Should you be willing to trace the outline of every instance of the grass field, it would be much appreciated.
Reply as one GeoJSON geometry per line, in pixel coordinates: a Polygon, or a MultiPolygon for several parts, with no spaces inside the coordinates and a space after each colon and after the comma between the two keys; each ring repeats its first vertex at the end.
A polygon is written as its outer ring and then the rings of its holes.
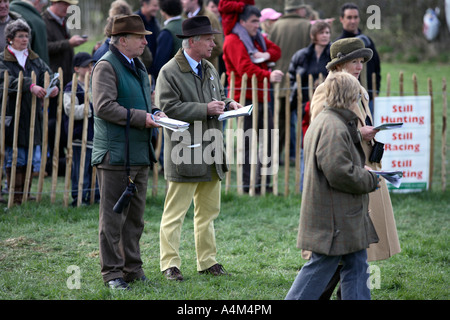
{"type": "MultiPolygon", "coordinates": [[[[238,196],[234,190],[222,196],[222,211],[215,224],[218,249],[218,259],[233,276],[216,278],[198,274],[196,268],[191,207],[184,222],[181,247],[182,271],[186,280],[181,283],[166,282],[159,270],[159,226],[164,200],[164,182],[161,178],[157,197],[148,196],[145,217],[145,229],[141,241],[141,249],[146,275],[151,281],[150,285],[135,284],[131,292],[121,293],[113,292],[104,286],[101,278],[98,254],[98,205],[76,208],[63,208],[62,195],[58,194],[57,204],[51,204],[47,194],[39,204],[31,202],[9,209],[0,205],[0,300],[25,300],[32,299],[55,300],[107,300],[112,299],[201,300],[279,300],[284,298],[301,266],[305,263],[296,247],[296,242],[299,214],[301,204],[300,195],[255,197],[238,196]],[[79,290],[75,279],[79,274],[79,290]]],[[[379,288],[372,290],[372,300],[446,300],[450,299],[449,237],[450,188],[440,191],[440,151],[436,151],[433,191],[411,194],[391,194],[402,251],[390,259],[371,263],[380,269],[379,288]]],[[[428,91],[422,88],[422,81],[428,76],[439,79],[450,73],[450,66],[422,65],[390,65],[383,65],[383,75],[390,71],[393,77],[401,70],[405,71],[405,79],[416,72],[419,78],[419,91],[428,91]]],[[[435,97],[436,118],[442,116],[442,97],[435,97]]],[[[437,134],[435,144],[440,146],[440,138],[437,134]]],[[[62,189],[63,183],[61,179],[59,183],[62,189]]]]}

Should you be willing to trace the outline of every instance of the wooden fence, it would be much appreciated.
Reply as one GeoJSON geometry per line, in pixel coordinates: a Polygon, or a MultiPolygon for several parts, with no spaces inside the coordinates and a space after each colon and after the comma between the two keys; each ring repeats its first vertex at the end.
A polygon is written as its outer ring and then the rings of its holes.
{"type": "MultiPolygon", "coordinates": [[[[288,97],[291,92],[289,78],[285,76],[286,82],[274,84],[273,122],[274,134],[272,141],[272,192],[276,195],[281,194],[288,195],[291,187],[289,180],[293,169],[295,178],[294,194],[300,194],[301,172],[301,161],[300,157],[302,128],[302,85],[301,78],[297,76],[296,83],[298,96],[296,132],[295,168],[290,168],[290,130],[291,108],[288,98],[285,105],[280,105],[280,90],[285,90],[288,97]],[[279,174],[279,162],[280,148],[278,140],[279,117],[281,108],[285,108],[285,116],[284,175],[279,174]],[[279,190],[280,186],[284,186],[283,190],[279,190]],[[285,181],[280,181],[281,176],[285,181]]],[[[243,125],[243,117],[228,119],[225,134],[226,146],[234,146],[227,149],[227,159],[238,159],[233,165],[235,169],[228,172],[225,181],[225,193],[236,187],[238,195],[244,193],[242,177],[243,171],[242,161],[244,152],[243,125]],[[236,174],[236,185],[232,184],[232,171],[236,174]],[[231,134],[236,131],[236,135],[231,134]]],[[[263,90],[263,121],[262,140],[258,136],[258,132],[253,129],[252,136],[250,158],[251,166],[249,195],[253,197],[256,193],[256,177],[257,165],[255,159],[261,154],[263,160],[267,160],[269,125],[268,117],[269,99],[268,79],[265,78],[263,90]]],[[[74,118],[74,107],[77,84],[77,75],[73,73],[72,92],[71,90],[72,102],[69,119],[68,138],[66,150],[66,165],[63,193],[63,206],[68,206],[71,189],[72,151],[72,141],[74,118]]],[[[59,90],[54,149],[52,163],[51,187],[49,192],[51,202],[55,203],[57,194],[59,145],[63,106],[63,90],[59,90]]],[[[37,187],[36,201],[41,201],[43,192],[43,186],[48,146],[48,114],[49,98],[45,98],[43,105],[43,122],[42,155],[37,187]]],[[[11,182],[9,186],[8,208],[13,205],[13,200],[17,159],[17,130],[20,119],[21,94],[23,82],[22,72],[19,76],[19,85],[16,103],[11,182]]],[[[442,145],[441,160],[442,190],[446,189],[446,143],[447,95],[446,80],[443,78],[442,87],[443,107],[442,124],[442,145]]],[[[244,73],[241,89],[240,104],[245,105],[245,92],[251,89],[254,109],[252,115],[253,127],[256,127],[258,111],[258,91],[256,75],[251,78],[252,88],[247,88],[247,75],[244,73]]],[[[9,79],[8,74],[5,70],[1,116],[1,157],[0,166],[4,168],[5,150],[5,116],[8,94],[9,79]]],[[[80,172],[84,172],[85,162],[89,100],[89,94],[85,94],[84,125],[82,139],[82,151],[80,167],[80,172]]],[[[27,201],[29,182],[31,175],[33,152],[33,144],[29,144],[28,161],[23,196],[23,201],[27,201]]],[[[153,170],[153,174],[151,183],[152,195],[157,195],[159,184],[159,173],[160,163],[155,163],[153,170]]],[[[29,141],[34,141],[34,115],[36,111],[36,99],[33,95],[30,134],[29,141]]],[[[162,138],[162,131],[160,127],[155,150],[158,159],[161,152],[162,138]]],[[[229,95],[234,97],[235,87],[235,77],[232,73],[229,82],[229,95]]],[[[428,78],[428,92],[432,99],[432,119],[434,119],[433,110],[434,105],[432,81],[428,78]]],[[[399,79],[399,95],[404,95],[404,75],[400,72],[399,79]]],[[[310,99],[313,93],[313,79],[310,75],[307,85],[310,99]]],[[[78,185],[78,195],[82,194],[83,182],[83,174],[80,174],[78,185]]],[[[387,74],[387,96],[391,95],[391,75],[387,74]]],[[[416,74],[413,78],[414,95],[419,95],[416,74]]],[[[266,194],[267,190],[265,179],[261,179],[261,195],[266,194]]],[[[95,183],[95,177],[91,185],[91,202],[94,201],[95,183]]],[[[86,76],[85,83],[85,92],[89,92],[89,80],[86,76]]],[[[45,88],[49,83],[49,77],[48,72],[45,76],[45,88]]],[[[433,171],[433,151],[431,151],[431,175],[433,171]]],[[[59,79],[62,84],[63,72],[59,68],[59,79]]],[[[434,120],[432,120],[432,142],[434,139],[434,120]]],[[[97,176],[95,166],[93,172],[93,177],[97,176]]],[[[78,206],[81,205],[81,197],[78,197],[78,206]]],[[[0,170],[0,182],[4,171],[0,170]]],[[[33,84],[36,77],[33,73],[33,84]]],[[[324,81],[321,76],[319,82],[324,81]]],[[[167,188],[165,183],[162,187],[167,188]]]]}

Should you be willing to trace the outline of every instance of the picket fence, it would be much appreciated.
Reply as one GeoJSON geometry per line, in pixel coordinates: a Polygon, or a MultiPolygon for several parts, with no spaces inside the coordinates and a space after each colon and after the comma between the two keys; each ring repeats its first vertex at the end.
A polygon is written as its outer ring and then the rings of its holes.
{"type": "MultiPolygon", "coordinates": [[[[281,193],[288,196],[291,186],[289,180],[293,169],[295,177],[294,194],[300,194],[301,172],[301,160],[300,156],[302,128],[302,82],[299,74],[296,79],[297,93],[297,116],[296,131],[295,168],[290,168],[290,130],[291,108],[288,98],[284,106],[280,105],[280,93],[283,89],[289,98],[291,91],[289,77],[285,77],[285,83],[277,83],[270,89],[266,77],[263,89],[257,87],[257,79],[254,74],[251,79],[252,88],[247,88],[247,74],[244,74],[241,89],[240,104],[245,105],[245,91],[252,90],[252,101],[254,108],[252,115],[253,127],[257,127],[258,103],[258,90],[263,90],[263,122],[262,139],[259,139],[257,130],[252,130],[250,160],[251,166],[249,196],[255,196],[258,187],[262,196],[268,192],[265,179],[261,179],[261,185],[257,186],[256,182],[257,162],[253,160],[262,154],[263,166],[267,161],[269,125],[268,117],[269,103],[269,95],[272,91],[274,96],[273,109],[273,125],[274,133],[272,141],[272,187],[271,191],[275,196],[281,193]],[[285,123],[287,127],[285,131],[284,160],[284,175],[279,174],[280,154],[280,148],[278,140],[279,118],[281,108],[285,108],[285,123]],[[279,190],[279,186],[284,186],[283,191],[279,190]],[[285,180],[280,181],[280,175],[285,180]]],[[[48,116],[49,98],[43,98],[43,133],[41,149],[41,166],[39,172],[36,195],[36,201],[41,201],[43,194],[50,194],[50,202],[55,203],[58,190],[58,167],[59,145],[63,106],[63,91],[59,90],[54,149],[52,163],[51,185],[50,190],[43,191],[48,147],[48,116]]],[[[63,206],[68,207],[71,190],[72,150],[72,138],[74,119],[74,106],[77,84],[77,75],[73,73],[72,92],[72,101],[67,138],[65,175],[63,191],[63,206]]],[[[226,146],[234,146],[227,149],[227,159],[243,159],[243,137],[239,135],[243,130],[243,117],[227,119],[225,140],[226,146]],[[236,135],[230,134],[236,131],[236,135]]],[[[13,207],[13,202],[17,157],[17,130],[20,119],[21,94],[23,82],[23,75],[21,71],[18,81],[18,90],[14,122],[15,124],[11,178],[11,184],[8,188],[8,208],[13,207]]],[[[443,106],[442,123],[442,166],[441,170],[442,180],[442,190],[446,189],[446,139],[447,95],[446,80],[443,78],[442,87],[443,106]]],[[[0,167],[4,168],[5,154],[5,120],[6,105],[8,96],[9,76],[6,70],[4,76],[0,126],[1,134],[0,167]]],[[[235,170],[231,170],[226,174],[225,183],[225,190],[226,194],[234,187],[239,195],[244,193],[242,177],[243,169],[242,161],[235,161],[235,170]],[[232,184],[232,172],[236,173],[235,184],[232,184]]],[[[82,150],[80,166],[81,173],[86,165],[84,160],[86,151],[89,95],[85,94],[84,127],[82,138],[82,150]]],[[[166,190],[167,183],[161,186],[159,177],[161,164],[157,162],[152,169],[151,184],[152,196],[157,195],[159,187],[166,190]]],[[[23,196],[23,201],[28,201],[29,183],[32,172],[33,144],[29,144],[28,161],[23,196]]],[[[33,96],[30,132],[30,141],[34,141],[34,115],[36,111],[36,97],[33,96]]],[[[162,129],[159,128],[155,151],[158,160],[160,156],[162,143],[162,129]]],[[[235,89],[235,77],[232,73],[228,80],[229,84],[228,88],[230,96],[234,96],[235,89]]],[[[404,95],[404,75],[400,72],[399,79],[399,94],[404,95]]],[[[310,74],[307,85],[309,98],[313,95],[313,78],[310,74]]],[[[432,81],[428,78],[428,92],[432,99],[432,119],[434,119],[432,81]]],[[[387,74],[387,96],[391,95],[391,75],[387,74]]],[[[414,86],[414,95],[419,95],[416,74],[412,78],[414,86]]],[[[83,175],[81,175],[78,184],[78,194],[81,194],[83,186],[83,175]]],[[[94,177],[91,186],[91,201],[94,201],[95,183],[94,177]]],[[[50,81],[49,74],[45,73],[45,86],[48,87],[50,81]]],[[[89,80],[88,75],[85,80],[85,91],[89,92],[89,80]]],[[[58,70],[60,83],[63,83],[63,72],[61,68],[58,70]]],[[[432,142],[434,139],[434,123],[432,123],[432,142]]],[[[3,170],[0,170],[0,181],[3,181],[3,170]]],[[[81,197],[78,197],[77,206],[81,206],[81,197]]],[[[33,73],[31,82],[35,83],[36,77],[33,73]]],[[[93,176],[96,177],[96,168],[93,166],[93,176]]],[[[433,151],[431,151],[431,167],[433,163],[433,151]]],[[[323,82],[323,76],[319,76],[319,83],[323,82]]],[[[224,84],[225,78],[223,73],[221,80],[224,84]]],[[[434,172],[432,166],[430,172],[434,172]]]]}

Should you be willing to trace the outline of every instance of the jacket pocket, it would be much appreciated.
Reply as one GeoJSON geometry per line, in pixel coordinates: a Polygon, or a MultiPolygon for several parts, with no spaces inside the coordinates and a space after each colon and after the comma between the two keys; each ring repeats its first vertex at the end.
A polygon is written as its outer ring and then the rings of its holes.
{"type": "Polygon", "coordinates": [[[178,146],[181,148],[175,153],[172,152],[171,156],[175,158],[171,160],[174,161],[177,173],[182,176],[189,177],[198,177],[203,176],[207,174],[208,165],[205,164],[203,160],[203,150],[201,142],[198,144],[188,145],[181,143],[178,146]]]}

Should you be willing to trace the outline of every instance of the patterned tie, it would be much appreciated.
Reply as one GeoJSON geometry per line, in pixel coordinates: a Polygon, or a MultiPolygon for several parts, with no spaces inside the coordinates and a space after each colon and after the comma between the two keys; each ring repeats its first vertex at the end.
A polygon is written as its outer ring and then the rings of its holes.
{"type": "Polygon", "coordinates": [[[202,78],[202,68],[200,62],[197,66],[198,73],[197,71],[197,73],[201,80],[202,78]]]}

